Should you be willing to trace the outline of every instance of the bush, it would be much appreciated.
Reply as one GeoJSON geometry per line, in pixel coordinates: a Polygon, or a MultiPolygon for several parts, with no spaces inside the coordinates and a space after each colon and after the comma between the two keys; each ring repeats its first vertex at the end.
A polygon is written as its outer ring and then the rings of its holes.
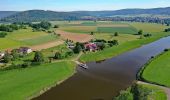
{"type": "Polygon", "coordinates": [[[5,38],[7,34],[7,33],[4,32],[0,32],[0,38],[5,38]]]}
{"type": "Polygon", "coordinates": [[[115,32],[114,36],[118,36],[119,35],[118,32],[115,32]]]}
{"type": "Polygon", "coordinates": [[[125,91],[121,91],[119,96],[114,99],[115,100],[135,100],[133,98],[133,94],[129,91],[131,90],[127,90],[125,91]]]}
{"type": "Polygon", "coordinates": [[[28,62],[26,62],[21,65],[22,68],[26,68],[30,66],[31,64],[28,62]]]}
{"type": "Polygon", "coordinates": [[[138,33],[138,35],[142,35],[143,34],[143,30],[139,30],[138,33]]]}
{"type": "Polygon", "coordinates": [[[54,28],[59,28],[59,26],[58,25],[54,25],[54,28]]]}
{"type": "Polygon", "coordinates": [[[82,48],[82,44],[78,42],[77,41],[75,48],[74,47],[73,52],[77,54],[81,52],[82,48]]]}
{"type": "Polygon", "coordinates": [[[62,59],[62,56],[60,52],[56,52],[54,58],[55,59],[62,59]]]}
{"type": "Polygon", "coordinates": [[[34,58],[34,62],[39,62],[40,63],[44,62],[44,58],[42,53],[40,51],[36,51],[35,54],[34,58]]]}

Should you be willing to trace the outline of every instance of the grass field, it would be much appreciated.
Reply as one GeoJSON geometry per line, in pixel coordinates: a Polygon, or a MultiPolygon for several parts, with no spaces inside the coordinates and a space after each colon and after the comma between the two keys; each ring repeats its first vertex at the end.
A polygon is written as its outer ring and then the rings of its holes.
{"type": "Polygon", "coordinates": [[[127,34],[119,34],[119,36],[114,36],[113,34],[105,33],[96,33],[98,34],[94,34],[94,38],[97,39],[103,39],[108,41],[111,40],[118,40],[119,44],[121,44],[125,42],[131,41],[139,39],[139,36],[135,35],[127,34]]]}
{"type": "Polygon", "coordinates": [[[118,27],[116,26],[114,27],[98,27],[97,30],[99,33],[115,33],[116,32],[130,34],[136,34],[137,32],[137,30],[133,28],[129,27],[127,27],[121,26],[123,27],[119,26],[118,27]]]}
{"type": "Polygon", "coordinates": [[[45,43],[52,41],[54,41],[58,39],[56,36],[57,35],[52,35],[48,34],[50,35],[40,36],[39,37],[30,39],[23,40],[21,41],[27,45],[32,46],[33,45],[37,45],[45,43]]]}
{"type": "Polygon", "coordinates": [[[161,24],[147,23],[127,23],[129,24],[138,30],[142,29],[144,32],[163,32],[164,30],[165,29],[169,27],[166,26],[161,24]]]}
{"type": "Polygon", "coordinates": [[[42,44],[53,41],[58,39],[58,37],[56,37],[56,35],[49,34],[45,32],[40,31],[38,32],[33,32],[31,28],[29,26],[27,29],[23,29],[17,30],[13,32],[8,33],[8,35],[4,38],[0,38],[0,50],[3,50],[15,48],[22,46],[30,46],[42,44]]]}
{"type": "Polygon", "coordinates": [[[6,37],[9,38],[16,40],[22,40],[36,38],[41,36],[45,36],[49,34],[46,33],[41,31],[37,32],[33,32],[31,28],[29,27],[26,29],[20,29],[11,33],[8,33],[10,34],[6,37]]]}
{"type": "Polygon", "coordinates": [[[6,71],[1,71],[0,74],[0,99],[3,100],[23,100],[31,96],[35,95],[40,92],[40,91],[46,87],[52,86],[61,81],[67,78],[73,74],[75,69],[75,64],[72,62],[61,62],[59,63],[54,63],[37,66],[30,68],[16,70],[6,71]]]}
{"type": "Polygon", "coordinates": [[[92,52],[87,54],[82,55],[80,58],[81,61],[83,62],[98,61],[102,60],[116,56],[120,54],[128,51],[141,46],[145,44],[147,44],[157,40],[165,36],[170,35],[170,33],[156,33],[158,34],[153,34],[153,36],[149,38],[146,38],[132,41],[121,44],[120,45],[109,48],[107,48],[102,51],[97,52],[93,53],[92,52]]]}
{"type": "Polygon", "coordinates": [[[97,31],[97,27],[95,26],[71,26],[67,27],[63,27],[59,29],[69,32],[78,33],[89,33],[90,34],[92,32],[96,32],[97,31]]]}
{"type": "Polygon", "coordinates": [[[60,27],[61,25],[60,29],[64,31],[70,32],[81,33],[88,33],[92,32],[101,33],[114,33],[116,32],[128,34],[136,34],[138,30],[127,23],[122,22],[118,22],[104,21],[95,22],[93,21],[86,21],[82,22],[74,22],[74,25],[72,21],[72,24],[64,22],[62,23],[64,24],[59,23],[61,24],[60,27]]]}
{"type": "Polygon", "coordinates": [[[0,50],[4,50],[12,48],[18,47],[22,45],[23,45],[23,43],[18,41],[13,40],[8,38],[0,38],[0,50]]]}
{"type": "Polygon", "coordinates": [[[142,76],[142,77],[148,81],[153,82],[164,85],[170,87],[170,61],[169,63],[170,59],[170,51],[167,52],[166,52],[162,55],[161,55],[157,58],[156,58],[152,61],[151,62],[147,67],[146,65],[146,68],[143,73],[142,76]]]}

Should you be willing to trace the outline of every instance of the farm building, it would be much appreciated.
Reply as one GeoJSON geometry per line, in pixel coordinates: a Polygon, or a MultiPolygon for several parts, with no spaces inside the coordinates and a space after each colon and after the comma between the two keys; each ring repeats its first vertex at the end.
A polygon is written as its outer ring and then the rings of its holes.
{"type": "Polygon", "coordinates": [[[18,50],[19,53],[23,53],[28,54],[32,52],[32,49],[28,47],[20,47],[18,50]]]}
{"type": "Polygon", "coordinates": [[[84,45],[85,49],[89,51],[96,51],[98,48],[96,44],[94,43],[88,43],[84,45]]]}
{"type": "Polygon", "coordinates": [[[67,42],[67,47],[71,49],[74,49],[75,46],[74,43],[70,42],[67,42]]]}

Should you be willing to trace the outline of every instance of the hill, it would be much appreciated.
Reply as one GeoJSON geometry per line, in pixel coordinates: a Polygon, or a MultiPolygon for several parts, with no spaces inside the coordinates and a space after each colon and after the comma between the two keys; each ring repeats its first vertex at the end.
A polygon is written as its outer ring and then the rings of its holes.
{"type": "Polygon", "coordinates": [[[17,13],[17,11],[0,11],[0,18],[2,18],[13,15],[17,13]]]}
{"type": "Polygon", "coordinates": [[[126,9],[111,11],[82,11],[64,12],[47,11],[41,10],[31,10],[18,13],[11,15],[7,17],[1,19],[1,21],[10,22],[16,22],[21,21],[25,22],[29,21],[39,21],[46,20],[50,21],[55,20],[74,20],[91,19],[102,18],[111,17],[117,15],[135,15],[139,15],[144,14],[152,16],[154,15],[158,15],[162,16],[163,15],[170,16],[170,7],[166,7],[168,8],[162,8],[144,9],[126,9]]]}

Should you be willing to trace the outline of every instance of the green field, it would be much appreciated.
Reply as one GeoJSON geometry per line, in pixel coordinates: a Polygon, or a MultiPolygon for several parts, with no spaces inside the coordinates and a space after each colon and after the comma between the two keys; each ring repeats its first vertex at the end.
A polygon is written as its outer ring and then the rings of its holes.
{"type": "Polygon", "coordinates": [[[12,48],[18,47],[22,45],[23,45],[23,43],[18,41],[13,40],[8,38],[0,38],[0,50],[4,50],[12,48]]]}
{"type": "Polygon", "coordinates": [[[156,33],[158,34],[153,34],[153,36],[149,38],[146,38],[132,41],[121,44],[120,45],[109,48],[107,48],[102,51],[97,52],[93,53],[93,52],[88,53],[81,56],[80,60],[83,62],[98,61],[102,60],[116,56],[120,54],[128,51],[141,46],[145,44],[147,44],[157,40],[165,36],[170,35],[170,33],[156,33]]]}
{"type": "Polygon", "coordinates": [[[142,75],[143,78],[148,81],[157,83],[163,85],[170,87],[170,61],[169,63],[170,59],[170,51],[167,52],[166,52],[162,55],[161,55],[157,58],[156,58],[152,61],[150,61],[152,62],[148,64],[150,65],[147,65],[145,70],[144,71],[142,75]]]}
{"type": "Polygon", "coordinates": [[[103,39],[108,41],[111,40],[118,40],[119,44],[123,44],[122,43],[131,41],[139,39],[139,36],[135,35],[127,34],[119,34],[119,36],[114,36],[113,34],[105,33],[96,33],[95,35],[94,33],[94,38],[97,39],[103,39]]]}
{"type": "Polygon", "coordinates": [[[22,69],[7,71],[1,71],[0,74],[0,96],[1,100],[23,100],[31,96],[39,95],[38,94],[39,92],[46,87],[54,86],[57,83],[67,78],[73,74],[75,70],[75,64],[72,62],[61,62],[59,63],[54,63],[37,66],[30,68],[22,69]]]}
{"type": "Polygon", "coordinates": [[[56,40],[59,38],[55,36],[57,35],[55,35],[46,33],[46,32],[39,31],[37,32],[33,32],[31,28],[29,27],[26,29],[20,29],[13,32],[8,33],[8,35],[4,38],[0,38],[0,50],[3,50],[15,48],[22,46],[28,46],[37,45],[45,43],[56,40]]]}
{"type": "Polygon", "coordinates": [[[137,30],[133,28],[129,27],[118,27],[114,26],[116,27],[98,27],[97,30],[99,33],[115,33],[116,32],[130,34],[136,34],[137,32],[137,30]]]}
{"type": "Polygon", "coordinates": [[[42,36],[35,38],[23,40],[21,41],[27,45],[32,46],[33,45],[37,45],[45,43],[52,41],[54,41],[58,39],[59,38],[55,36],[57,35],[52,35],[48,34],[50,35],[42,36]]]}
{"type": "Polygon", "coordinates": [[[169,27],[161,24],[147,23],[127,23],[129,24],[138,30],[143,30],[145,32],[150,32],[148,33],[153,32],[163,32],[164,30],[165,29],[169,27]]]}

